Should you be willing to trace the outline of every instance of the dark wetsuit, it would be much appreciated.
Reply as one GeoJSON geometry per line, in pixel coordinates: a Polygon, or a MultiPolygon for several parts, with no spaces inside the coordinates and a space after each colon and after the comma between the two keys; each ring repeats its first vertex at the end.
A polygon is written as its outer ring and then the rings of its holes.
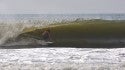
{"type": "Polygon", "coordinates": [[[50,39],[50,33],[48,31],[44,31],[46,32],[43,32],[42,36],[45,41],[49,41],[50,39]]]}

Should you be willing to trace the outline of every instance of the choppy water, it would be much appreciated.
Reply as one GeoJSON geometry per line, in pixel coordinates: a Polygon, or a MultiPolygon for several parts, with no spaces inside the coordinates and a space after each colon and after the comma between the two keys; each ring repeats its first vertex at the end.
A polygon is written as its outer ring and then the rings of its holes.
{"type": "Polygon", "coordinates": [[[31,49],[0,49],[0,70],[124,70],[125,68],[125,48],[109,49],[96,49],[88,48],[90,49],[84,48],[33,48],[31,49]]]}

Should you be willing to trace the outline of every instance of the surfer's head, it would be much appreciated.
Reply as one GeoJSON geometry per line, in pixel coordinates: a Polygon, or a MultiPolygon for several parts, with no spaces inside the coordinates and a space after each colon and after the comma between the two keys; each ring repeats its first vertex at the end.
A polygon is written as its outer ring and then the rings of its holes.
{"type": "Polygon", "coordinates": [[[45,30],[49,32],[50,32],[50,31],[49,27],[48,29],[45,30]]]}

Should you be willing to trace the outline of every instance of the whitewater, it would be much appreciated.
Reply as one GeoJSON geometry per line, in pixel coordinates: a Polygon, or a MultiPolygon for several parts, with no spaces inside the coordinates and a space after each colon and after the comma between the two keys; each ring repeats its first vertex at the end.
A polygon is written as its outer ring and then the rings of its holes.
{"type": "MultiPolygon", "coordinates": [[[[42,20],[20,20],[22,21],[17,20],[13,19],[15,20],[10,19],[12,20],[5,20],[7,21],[3,20],[5,21],[0,21],[0,45],[5,45],[6,44],[7,45],[6,41],[7,43],[8,40],[13,41],[14,41],[15,38],[19,35],[25,32],[23,31],[25,28],[36,27],[47,27],[50,23],[51,22],[46,22],[42,20]]],[[[13,42],[13,45],[15,43],[16,44],[18,43],[13,42]]],[[[26,44],[25,41],[24,43],[26,44]]]]}
{"type": "Polygon", "coordinates": [[[25,49],[0,49],[0,70],[125,70],[125,53],[124,48],[110,49],[102,49],[84,48],[29,48],[25,49]]]}

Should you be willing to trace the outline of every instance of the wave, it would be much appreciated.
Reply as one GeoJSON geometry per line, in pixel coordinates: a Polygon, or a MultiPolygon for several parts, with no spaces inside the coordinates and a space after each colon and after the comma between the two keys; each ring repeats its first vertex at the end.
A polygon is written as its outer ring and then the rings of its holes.
{"type": "MultiPolygon", "coordinates": [[[[26,29],[30,28],[29,29],[36,27],[38,29],[40,26],[40,29],[44,28],[49,26],[49,25],[53,26],[57,26],[63,24],[63,25],[65,24],[76,23],[80,24],[78,23],[83,23],[83,22],[88,24],[89,23],[96,23],[98,20],[99,25],[101,23],[112,23],[110,24],[115,23],[124,23],[125,21],[123,20],[105,20],[99,19],[85,20],[81,18],[77,18],[79,19],[76,19],[72,21],[67,20],[63,20],[60,22],[53,22],[55,21],[51,22],[43,20],[38,20],[40,19],[36,20],[35,19],[33,20],[12,20],[0,21],[0,46],[4,45],[8,46],[13,45],[26,45],[33,44],[31,45],[38,44],[45,44],[40,38],[40,40],[34,37],[30,36],[24,37],[26,38],[18,39],[19,35],[23,34],[25,30],[26,29]],[[53,25],[50,24],[55,24],[53,25]]],[[[37,34],[34,35],[37,37],[37,34]]],[[[38,32],[40,31],[36,31],[38,32]]],[[[28,35],[30,35],[29,33],[28,35]]]]}

